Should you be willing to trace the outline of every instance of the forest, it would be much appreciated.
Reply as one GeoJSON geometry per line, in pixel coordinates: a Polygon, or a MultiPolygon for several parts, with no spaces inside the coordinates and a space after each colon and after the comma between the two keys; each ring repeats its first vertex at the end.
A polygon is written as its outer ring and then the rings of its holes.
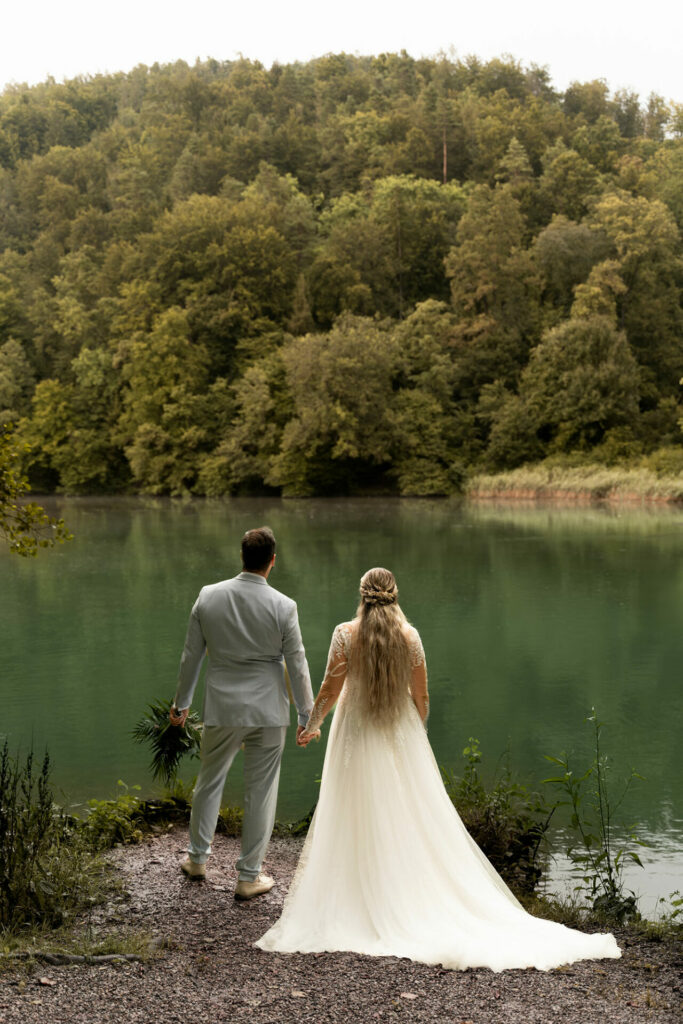
{"type": "Polygon", "coordinates": [[[248,59],[142,66],[124,73],[6,88],[0,96],[0,425],[22,455],[33,491],[222,495],[264,493],[292,496],[371,493],[442,495],[457,492],[472,472],[495,472],[545,460],[648,466],[657,472],[683,473],[683,261],[683,104],[611,89],[602,79],[555,91],[547,69],[501,60],[415,59],[405,53],[363,57],[340,54],[269,69],[248,59]]]}

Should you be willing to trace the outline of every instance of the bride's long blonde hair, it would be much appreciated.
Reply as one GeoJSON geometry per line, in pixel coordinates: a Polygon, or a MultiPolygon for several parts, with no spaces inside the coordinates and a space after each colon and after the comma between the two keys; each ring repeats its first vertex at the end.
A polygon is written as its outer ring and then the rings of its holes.
{"type": "Polygon", "coordinates": [[[350,653],[350,667],[363,689],[364,701],[369,716],[377,721],[386,722],[396,717],[408,695],[411,667],[409,646],[404,627],[407,620],[398,603],[398,589],[393,574],[385,568],[372,568],[360,580],[360,602],[356,615],[358,625],[350,653]]]}

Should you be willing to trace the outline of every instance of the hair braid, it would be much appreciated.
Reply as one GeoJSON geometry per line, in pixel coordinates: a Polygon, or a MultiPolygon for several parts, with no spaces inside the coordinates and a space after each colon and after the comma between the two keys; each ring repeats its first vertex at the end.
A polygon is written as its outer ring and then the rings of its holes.
{"type": "Polygon", "coordinates": [[[410,676],[410,654],[405,629],[406,619],[398,603],[398,589],[393,575],[388,569],[374,568],[365,573],[360,582],[360,604],[357,612],[358,628],[351,652],[352,668],[363,689],[367,713],[377,721],[389,721],[396,717],[408,695],[410,676]]]}

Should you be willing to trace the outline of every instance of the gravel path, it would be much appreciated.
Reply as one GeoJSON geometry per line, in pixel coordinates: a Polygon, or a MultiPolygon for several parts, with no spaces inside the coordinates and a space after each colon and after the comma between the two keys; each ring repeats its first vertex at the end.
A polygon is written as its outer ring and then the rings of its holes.
{"type": "Polygon", "coordinates": [[[217,836],[206,883],[187,881],[177,869],[186,845],[186,830],[180,828],[142,845],[114,851],[128,895],[117,904],[98,910],[95,921],[101,935],[133,925],[152,935],[160,950],[149,962],[38,968],[28,977],[21,972],[0,975],[0,1023],[5,1024],[206,1024],[314,1022],[318,1024],[372,1024],[375,1020],[463,1024],[629,1024],[637,1022],[681,1023],[681,956],[669,947],[616,935],[625,954],[620,961],[585,962],[550,972],[512,971],[496,974],[484,969],[453,972],[394,958],[368,958],[352,954],[287,955],[264,953],[251,945],[277,917],[299,853],[300,842],[292,839],[273,839],[266,868],[278,879],[272,892],[247,904],[232,899],[239,840],[217,836]]]}

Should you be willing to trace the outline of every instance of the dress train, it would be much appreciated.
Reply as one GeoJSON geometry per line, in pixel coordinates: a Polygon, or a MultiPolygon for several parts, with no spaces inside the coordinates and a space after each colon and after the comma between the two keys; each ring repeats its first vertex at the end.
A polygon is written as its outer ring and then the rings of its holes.
{"type": "Polygon", "coordinates": [[[531,967],[545,970],[582,959],[621,957],[620,951],[612,934],[587,934],[528,915],[469,835],[447,794],[417,711],[411,704],[391,730],[362,721],[357,711],[342,700],[335,713],[329,737],[319,801],[280,920],[255,943],[262,949],[289,952],[350,951],[376,956],[389,955],[452,968],[489,967],[494,971],[531,967]]]}

